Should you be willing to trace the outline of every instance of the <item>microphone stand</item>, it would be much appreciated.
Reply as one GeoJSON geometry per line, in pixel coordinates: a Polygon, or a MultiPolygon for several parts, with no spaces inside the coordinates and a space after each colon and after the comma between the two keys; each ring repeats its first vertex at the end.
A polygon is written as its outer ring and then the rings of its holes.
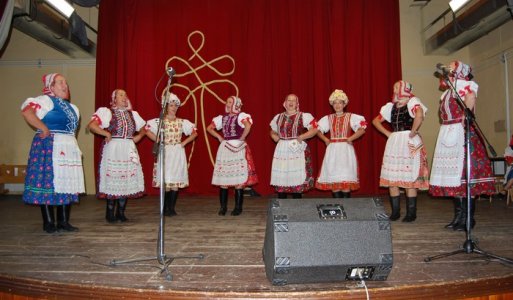
{"type": "Polygon", "coordinates": [[[195,256],[170,256],[165,254],[164,245],[165,218],[164,215],[165,185],[164,174],[165,146],[164,142],[165,138],[163,129],[164,119],[167,113],[169,90],[172,79],[170,75],[166,89],[166,95],[162,101],[162,106],[159,118],[156,138],[152,152],[157,158],[159,170],[160,196],[160,218],[157,242],[157,255],[154,257],[146,257],[122,260],[112,260],[110,263],[111,266],[116,266],[122,264],[154,260],[156,259],[161,266],[159,268],[160,270],[159,275],[165,274],[166,280],[171,281],[173,277],[168,268],[171,263],[176,259],[188,258],[201,259],[205,258],[203,254],[199,254],[195,256]]]}
{"type": "Polygon", "coordinates": [[[465,103],[461,98],[455,86],[450,81],[445,71],[443,77],[445,83],[449,86],[451,90],[456,96],[456,100],[459,106],[464,110],[465,122],[465,143],[466,151],[465,155],[466,165],[466,199],[467,203],[466,230],[466,238],[461,249],[450,252],[424,258],[424,262],[430,262],[434,260],[462,253],[468,254],[475,253],[490,258],[494,258],[508,264],[513,264],[513,259],[502,257],[480,249],[472,238],[471,231],[472,231],[471,224],[471,219],[472,199],[470,182],[471,180],[471,167],[470,144],[470,140],[471,126],[473,125],[476,130],[476,133],[484,139],[488,145],[491,153],[495,156],[496,155],[494,150],[484,136],[478,124],[472,111],[467,107],[465,103]]]}

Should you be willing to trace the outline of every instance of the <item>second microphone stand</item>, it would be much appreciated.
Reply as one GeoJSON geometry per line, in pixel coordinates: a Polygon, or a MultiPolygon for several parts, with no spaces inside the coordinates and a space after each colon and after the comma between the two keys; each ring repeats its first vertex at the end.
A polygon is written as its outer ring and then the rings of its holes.
{"type": "Polygon", "coordinates": [[[464,110],[465,124],[465,143],[466,151],[465,155],[466,163],[466,200],[467,204],[466,221],[466,238],[461,249],[450,252],[428,257],[423,260],[426,262],[430,262],[434,260],[462,253],[468,254],[475,253],[490,258],[494,258],[499,260],[508,264],[513,264],[513,260],[509,258],[499,256],[483,250],[478,247],[472,237],[471,230],[472,232],[471,219],[472,202],[471,187],[471,168],[470,143],[471,127],[473,124],[477,134],[479,132],[482,138],[487,141],[491,153],[495,155],[495,152],[482,133],[479,126],[476,121],[473,112],[469,109],[461,98],[456,88],[449,79],[447,74],[443,74],[444,81],[450,88],[450,92],[456,95],[458,105],[464,110]]]}
{"type": "Polygon", "coordinates": [[[166,96],[162,103],[162,109],[159,117],[157,133],[155,143],[153,149],[153,153],[157,158],[157,164],[159,168],[160,198],[160,218],[157,242],[157,255],[154,257],[145,257],[133,259],[121,260],[112,260],[110,263],[111,266],[153,260],[157,260],[160,265],[159,269],[160,269],[159,275],[165,274],[166,280],[171,281],[173,277],[168,268],[171,263],[176,259],[188,258],[199,259],[203,259],[205,255],[201,254],[193,256],[171,256],[165,254],[164,246],[165,218],[164,214],[165,186],[164,173],[165,161],[165,139],[163,127],[165,117],[167,113],[168,100],[168,93],[170,82],[168,82],[168,86],[166,89],[166,96]]]}

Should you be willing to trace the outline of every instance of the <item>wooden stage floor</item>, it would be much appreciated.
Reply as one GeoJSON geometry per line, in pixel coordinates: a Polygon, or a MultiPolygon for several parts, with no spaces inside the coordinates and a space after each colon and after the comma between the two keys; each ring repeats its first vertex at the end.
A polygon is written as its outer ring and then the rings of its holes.
{"type": "MultiPolygon", "coordinates": [[[[12,294],[55,299],[132,299],[161,299],[240,298],[267,299],[271,298],[352,299],[366,299],[365,289],[353,281],[313,284],[292,284],[274,287],[266,278],[262,256],[268,197],[245,197],[244,213],[239,217],[217,215],[218,197],[202,197],[184,196],[179,199],[177,207],[178,216],[165,219],[165,253],[170,256],[206,255],[202,260],[188,258],[174,260],[169,268],[174,280],[169,281],[159,274],[159,262],[155,259],[133,264],[110,266],[112,260],[152,257],[157,255],[157,235],[159,222],[158,197],[150,197],[129,201],[127,208],[128,223],[107,224],[105,220],[105,202],[90,196],[83,196],[80,204],[72,208],[71,223],[80,228],[80,232],[48,234],[42,231],[42,222],[39,208],[22,204],[21,196],[1,195],[0,203],[0,299],[12,294]]],[[[450,200],[430,198],[423,193],[419,198],[417,222],[412,223],[392,222],[392,237],[394,261],[393,268],[386,281],[367,281],[370,299],[447,299],[480,297],[488,295],[503,295],[501,299],[513,298],[513,266],[475,254],[460,254],[427,263],[423,261],[425,257],[456,250],[462,247],[466,234],[442,228],[452,218],[452,204],[450,200]]],[[[473,238],[481,249],[496,255],[513,258],[513,208],[508,208],[504,200],[495,199],[491,201],[478,201],[476,216],[477,225],[473,232],[473,238]]],[[[233,196],[229,195],[229,212],[233,205],[233,196]]],[[[385,207],[389,212],[389,201],[384,197],[385,207]]],[[[300,248],[304,241],[297,241],[300,248]]]]}

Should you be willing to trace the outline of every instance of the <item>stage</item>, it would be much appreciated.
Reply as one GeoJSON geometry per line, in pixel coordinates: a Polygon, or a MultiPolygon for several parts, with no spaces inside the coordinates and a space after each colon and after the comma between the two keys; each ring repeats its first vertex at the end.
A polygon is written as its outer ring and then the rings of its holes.
{"type": "MultiPolygon", "coordinates": [[[[266,279],[262,254],[269,197],[245,197],[244,210],[239,217],[217,215],[219,202],[217,197],[180,196],[177,206],[178,217],[166,218],[164,249],[167,256],[192,256],[203,253],[204,259],[186,258],[174,260],[168,269],[172,275],[171,282],[159,273],[157,259],[133,264],[111,266],[110,261],[157,256],[158,198],[154,196],[128,202],[126,214],[129,219],[127,223],[108,224],[105,220],[105,202],[90,196],[82,196],[80,205],[73,206],[70,223],[80,228],[80,232],[48,234],[43,232],[40,208],[23,205],[20,195],[1,195],[0,200],[0,299],[23,299],[40,298],[63,299],[165,299],[175,298],[182,299],[218,298],[285,299],[366,299],[366,291],[355,281],[343,281],[334,283],[273,285],[266,279]]],[[[417,221],[412,223],[392,222],[393,268],[386,281],[366,281],[370,299],[459,299],[466,298],[489,299],[488,295],[502,295],[500,299],[513,299],[513,267],[475,254],[460,254],[426,263],[424,257],[456,250],[462,247],[466,234],[442,228],[453,217],[451,200],[433,199],[422,193],[419,197],[417,221]]],[[[513,259],[513,207],[507,207],[505,200],[495,199],[490,202],[486,199],[477,202],[476,217],[477,224],[473,232],[474,239],[482,250],[513,259]]],[[[233,207],[233,193],[229,199],[229,212],[233,207]]],[[[388,198],[384,198],[385,210],[389,212],[388,198]]]]}

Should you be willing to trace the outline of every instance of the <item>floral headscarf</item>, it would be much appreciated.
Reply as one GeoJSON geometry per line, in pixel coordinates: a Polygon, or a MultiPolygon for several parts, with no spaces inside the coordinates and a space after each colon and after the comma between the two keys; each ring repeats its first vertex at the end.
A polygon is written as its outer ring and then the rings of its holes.
{"type": "Polygon", "coordinates": [[[399,82],[398,80],[399,86],[399,91],[397,96],[399,99],[404,98],[410,98],[414,97],[414,94],[412,92],[413,88],[412,84],[406,81],[402,80],[400,80],[399,82]]]}
{"type": "Polygon", "coordinates": [[[177,95],[173,94],[174,93],[169,93],[166,98],[166,100],[168,104],[174,103],[177,107],[179,107],[181,106],[181,102],[177,95]]]}
{"type": "Polygon", "coordinates": [[[235,96],[230,96],[228,99],[232,98],[233,99],[233,103],[231,107],[229,109],[225,108],[226,113],[231,113],[236,114],[240,113],[242,104],[243,106],[242,100],[239,98],[235,96]]]}
{"type": "MultiPolygon", "coordinates": [[[[56,95],[51,91],[51,87],[54,83],[56,77],[60,75],[61,77],[62,75],[58,73],[48,73],[50,74],[43,75],[42,79],[44,86],[43,91],[42,89],[43,94],[49,96],[56,97],[56,95]]],[[[66,97],[66,99],[69,99],[70,98],[69,87],[68,85],[68,93],[66,97]]]]}
{"type": "Polygon", "coordinates": [[[330,105],[333,105],[335,101],[336,100],[340,100],[345,104],[346,104],[350,101],[349,100],[347,96],[343,91],[344,90],[336,89],[332,92],[332,93],[329,98],[329,101],[330,105]]]}
{"type": "MultiPolygon", "coordinates": [[[[110,107],[114,109],[117,108],[116,105],[116,95],[117,91],[123,90],[121,89],[116,89],[112,92],[111,97],[110,107]]],[[[132,106],[130,101],[128,97],[128,96],[126,97],[127,101],[127,105],[126,109],[128,110],[132,110],[132,106]]]]}
{"type": "Polygon", "coordinates": [[[454,61],[453,63],[455,64],[456,68],[455,70],[452,70],[453,76],[454,74],[455,79],[468,80],[470,80],[472,75],[471,76],[472,69],[470,66],[460,61],[454,61]]]}

